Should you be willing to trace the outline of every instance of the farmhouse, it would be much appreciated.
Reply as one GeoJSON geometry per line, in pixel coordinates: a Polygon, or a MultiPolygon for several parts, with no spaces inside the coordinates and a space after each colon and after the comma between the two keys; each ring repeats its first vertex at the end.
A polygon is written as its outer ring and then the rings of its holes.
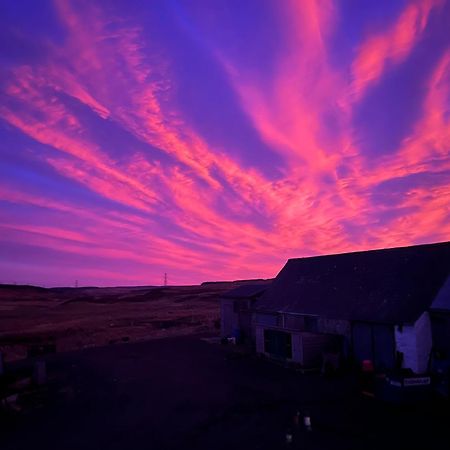
{"type": "Polygon", "coordinates": [[[404,368],[419,374],[427,371],[435,348],[449,358],[450,290],[450,242],[294,259],[289,260],[271,284],[260,297],[253,302],[251,309],[252,333],[256,351],[269,357],[309,366],[317,365],[325,353],[337,352],[359,364],[370,359],[376,369],[382,371],[404,368]]]}

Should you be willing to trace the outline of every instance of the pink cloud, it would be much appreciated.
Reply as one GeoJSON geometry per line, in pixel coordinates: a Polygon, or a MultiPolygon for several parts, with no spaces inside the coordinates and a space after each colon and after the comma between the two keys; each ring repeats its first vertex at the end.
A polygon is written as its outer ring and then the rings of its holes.
{"type": "Polygon", "coordinates": [[[409,3],[405,8],[399,18],[391,27],[384,31],[371,36],[361,44],[352,67],[353,80],[352,89],[356,99],[360,99],[368,88],[379,80],[385,71],[391,66],[399,64],[406,59],[422,36],[426,28],[431,12],[443,5],[443,1],[439,0],[418,0],[409,3]]]}
{"type": "Polygon", "coordinates": [[[450,122],[448,112],[448,106],[450,99],[450,51],[446,51],[436,65],[427,84],[427,92],[423,104],[423,113],[414,126],[412,133],[404,139],[398,151],[392,155],[382,158],[379,164],[373,166],[369,169],[363,169],[359,176],[361,183],[367,186],[373,185],[389,179],[403,177],[408,175],[426,172],[430,173],[439,172],[450,169],[449,151],[450,141],[450,122]]]}

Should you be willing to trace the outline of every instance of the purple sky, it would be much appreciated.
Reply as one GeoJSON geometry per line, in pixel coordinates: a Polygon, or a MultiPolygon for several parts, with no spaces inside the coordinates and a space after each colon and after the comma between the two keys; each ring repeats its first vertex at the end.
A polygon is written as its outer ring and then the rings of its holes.
{"type": "Polygon", "coordinates": [[[201,281],[276,276],[286,258],[450,240],[450,1],[433,0],[406,1],[248,0],[62,1],[6,0],[0,6],[0,281],[46,285],[111,285],[162,284],[165,271],[171,284],[193,284],[201,281]]]}

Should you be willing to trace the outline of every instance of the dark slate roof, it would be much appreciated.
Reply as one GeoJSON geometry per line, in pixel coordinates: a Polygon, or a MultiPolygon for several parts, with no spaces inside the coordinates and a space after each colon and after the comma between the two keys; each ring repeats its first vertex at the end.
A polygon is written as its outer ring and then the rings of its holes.
{"type": "Polygon", "coordinates": [[[317,315],[328,318],[367,321],[385,323],[412,323],[430,306],[450,273],[450,242],[441,243],[313,257],[294,259],[290,259],[263,295],[256,303],[256,309],[267,311],[275,311],[317,315]]]}
{"type": "Polygon", "coordinates": [[[263,293],[268,287],[268,284],[245,284],[247,285],[242,285],[224,293],[222,296],[224,298],[236,299],[253,298],[257,297],[263,293]]]}
{"type": "Polygon", "coordinates": [[[431,306],[431,310],[444,311],[450,311],[450,275],[438,293],[436,298],[433,302],[431,306]]]}

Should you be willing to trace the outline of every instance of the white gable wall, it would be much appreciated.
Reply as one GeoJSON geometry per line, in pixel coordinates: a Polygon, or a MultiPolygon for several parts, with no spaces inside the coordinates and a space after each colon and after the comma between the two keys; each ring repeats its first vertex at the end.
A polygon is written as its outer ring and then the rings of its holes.
{"type": "Polygon", "coordinates": [[[403,355],[402,368],[409,368],[416,372],[417,366],[417,359],[416,342],[414,325],[405,325],[401,326],[395,326],[395,339],[396,351],[401,352],[403,355]]]}
{"type": "Polygon", "coordinates": [[[430,318],[428,312],[424,312],[416,322],[414,326],[416,333],[416,344],[417,348],[418,360],[417,373],[423,373],[427,371],[429,362],[430,355],[433,343],[432,342],[432,336],[431,323],[430,318]]]}
{"type": "Polygon", "coordinates": [[[432,339],[430,318],[428,313],[425,311],[413,325],[395,326],[395,333],[396,350],[403,353],[403,360],[402,367],[411,369],[416,373],[423,373],[427,371],[429,358],[432,346],[432,339]]]}

